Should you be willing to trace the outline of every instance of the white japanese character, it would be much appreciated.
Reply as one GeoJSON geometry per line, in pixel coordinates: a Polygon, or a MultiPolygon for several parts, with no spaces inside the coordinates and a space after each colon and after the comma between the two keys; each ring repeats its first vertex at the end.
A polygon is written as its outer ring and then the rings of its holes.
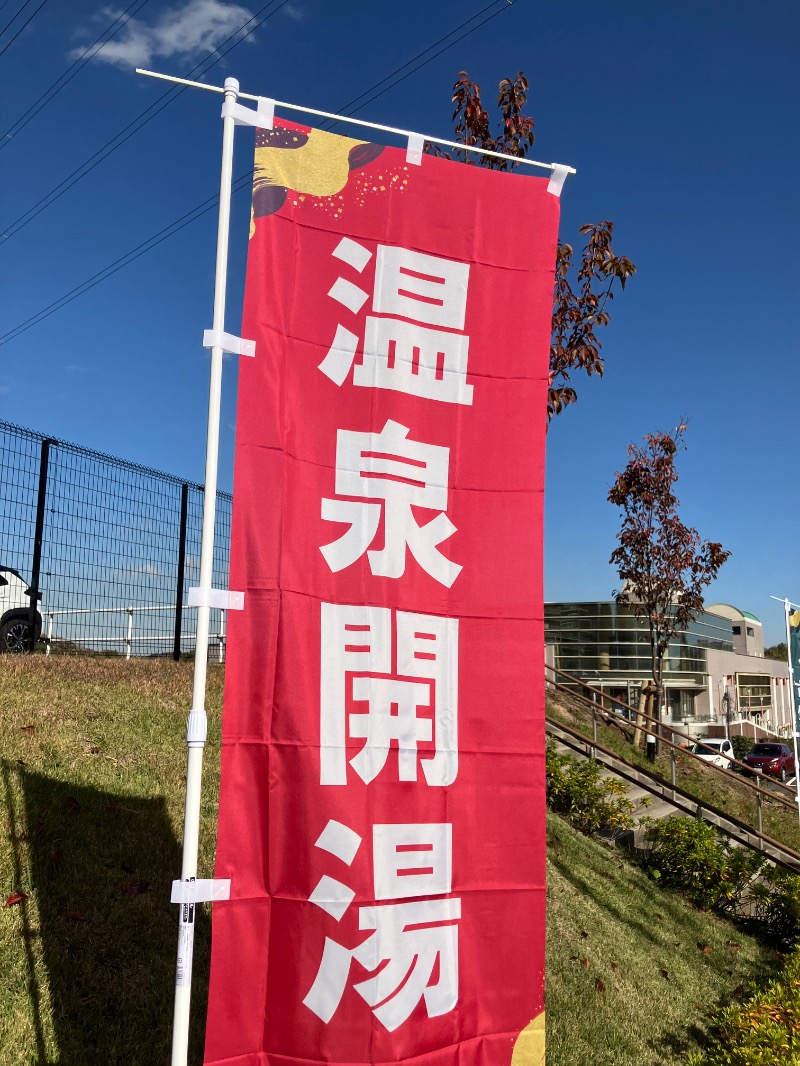
{"type": "Polygon", "coordinates": [[[347,738],[365,740],[365,744],[349,761],[365,784],[373,780],[386,765],[392,740],[397,740],[398,778],[409,781],[417,780],[417,762],[420,761],[427,784],[439,787],[453,783],[458,771],[457,736],[458,619],[398,611],[395,615],[395,644],[393,657],[392,609],[322,603],[321,608],[320,777],[322,785],[347,784],[347,738]],[[434,755],[419,751],[418,744],[433,742],[434,755]],[[366,710],[347,710],[350,701],[366,703],[366,710]]]}
{"type": "Polygon", "coordinates": [[[322,498],[322,516],[325,520],[350,523],[350,529],[339,538],[320,549],[331,570],[337,572],[352,564],[367,552],[371,572],[378,576],[398,578],[405,573],[406,547],[423,569],[440,584],[451,587],[462,568],[441,553],[437,546],[456,532],[456,528],[444,512],[447,506],[449,449],[406,439],[410,429],[389,419],[380,434],[337,431],[335,490],[337,496],[362,497],[361,501],[322,498]],[[412,507],[421,507],[440,512],[424,526],[417,525],[412,507]],[[371,500],[383,500],[384,548],[368,550],[377,533],[381,516],[381,504],[371,500]]]}
{"type": "MultiPolygon", "coordinates": [[[[389,389],[443,402],[472,405],[473,386],[466,383],[469,339],[464,333],[469,266],[407,249],[382,245],[378,247],[373,300],[373,314],[367,317],[362,361],[355,365],[353,380],[356,386],[389,389]]],[[[334,339],[319,369],[338,385],[342,385],[356,360],[360,336],[338,322],[334,339]]],[[[369,295],[364,289],[339,276],[327,294],[354,315],[360,312],[369,295]]],[[[349,238],[343,238],[332,254],[361,274],[373,253],[349,238]]]]}
{"type": "MultiPolygon", "coordinates": [[[[461,914],[460,899],[441,898],[359,908],[359,928],[374,933],[354,949],[348,949],[326,936],[319,970],[303,1003],[327,1024],[332,1019],[346,989],[352,957],[375,976],[353,985],[386,1029],[392,1032],[408,1019],[419,1002],[424,999],[428,1017],[436,1017],[451,1011],[458,1001],[458,920],[461,914]],[[434,984],[430,981],[438,962],[438,975],[434,984]]],[[[373,826],[373,870],[376,899],[448,893],[452,883],[452,827],[449,823],[419,824],[382,824],[373,826]]],[[[351,890],[329,878],[322,878],[309,899],[339,920],[354,896],[351,890]],[[351,896],[334,914],[319,887],[329,881],[351,896]]],[[[352,831],[331,820],[316,845],[324,848],[323,839],[330,835],[340,842],[343,831],[360,840],[352,831]]],[[[345,851],[352,861],[350,838],[346,838],[345,851]]]]}

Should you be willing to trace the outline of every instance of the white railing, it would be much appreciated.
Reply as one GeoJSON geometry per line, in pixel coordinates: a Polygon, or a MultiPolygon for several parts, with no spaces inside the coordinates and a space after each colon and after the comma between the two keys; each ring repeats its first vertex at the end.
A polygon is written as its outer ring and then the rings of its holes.
{"type": "MultiPolygon", "coordinates": [[[[174,640],[174,633],[170,631],[161,636],[135,635],[134,628],[134,619],[136,615],[148,612],[175,612],[175,604],[169,605],[133,606],[114,608],[102,608],[47,610],[42,611],[47,620],[46,645],[45,655],[49,655],[54,641],[59,641],[54,635],[54,619],[59,617],[107,614],[128,614],[126,636],[114,636],[84,637],[73,641],[77,644],[84,644],[88,646],[121,644],[125,646],[125,659],[131,658],[133,644],[166,643],[172,644],[174,640]]],[[[209,646],[216,645],[218,661],[223,661],[226,636],[226,611],[219,610],[219,628],[216,634],[209,633],[209,646]]],[[[183,611],[196,609],[189,607],[184,607],[183,611]]],[[[74,638],[67,637],[61,639],[70,640],[74,638]]]]}

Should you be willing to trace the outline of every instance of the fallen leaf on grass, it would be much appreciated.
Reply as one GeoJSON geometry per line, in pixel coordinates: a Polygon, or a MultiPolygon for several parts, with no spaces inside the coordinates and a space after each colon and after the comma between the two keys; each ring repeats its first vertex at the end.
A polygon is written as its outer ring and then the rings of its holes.
{"type": "Polygon", "coordinates": [[[595,983],[595,987],[597,991],[601,993],[605,991],[605,986],[603,982],[600,978],[596,978],[595,983]]]}
{"type": "Polygon", "coordinates": [[[697,944],[697,948],[705,954],[707,955],[711,954],[712,950],[713,950],[711,945],[698,941],[697,944]]]}
{"type": "Polygon", "coordinates": [[[126,895],[132,898],[149,891],[149,882],[140,882],[140,883],[127,886],[125,890],[126,895]]]}
{"type": "Polygon", "coordinates": [[[669,980],[669,971],[662,967],[660,971],[662,976],[665,980],[669,980]]]}
{"type": "Polygon", "coordinates": [[[87,750],[87,754],[96,755],[100,753],[100,748],[97,746],[90,746],[87,750]]]}
{"type": "Polygon", "coordinates": [[[21,892],[14,892],[5,901],[5,907],[10,907],[21,903],[29,898],[27,893],[21,892]]]}
{"type": "Polygon", "coordinates": [[[86,918],[78,911],[71,911],[67,913],[67,919],[74,921],[85,922],[86,918]]]}
{"type": "Polygon", "coordinates": [[[732,950],[736,950],[740,948],[740,944],[736,942],[730,941],[726,941],[726,947],[732,950]]]}
{"type": "Polygon", "coordinates": [[[580,934],[581,938],[588,938],[589,935],[587,931],[583,930],[581,930],[580,934]]]}
{"type": "Polygon", "coordinates": [[[611,962],[610,965],[611,970],[615,972],[618,970],[618,964],[615,962],[611,962]]]}
{"type": "Polygon", "coordinates": [[[584,957],[585,958],[581,958],[580,962],[581,966],[585,969],[588,969],[589,965],[588,959],[584,957]]]}
{"type": "Polygon", "coordinates": [[[18,765],[22,767],[27,767],[28,764],[23,760],[21,759],[17,759],[16,761],[16,765],[18,765]]]}
{"type": "Polygon", "coordinates": [[[20,731],[29,735],[33,734],[36,730],[36,725],[31,724],[20,727],[20,731]]]}

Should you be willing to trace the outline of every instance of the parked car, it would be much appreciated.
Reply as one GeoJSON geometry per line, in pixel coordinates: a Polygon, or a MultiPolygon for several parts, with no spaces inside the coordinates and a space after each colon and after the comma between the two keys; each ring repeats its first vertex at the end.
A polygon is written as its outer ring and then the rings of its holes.
{"type": "Polygon", "coordinates": [[[730,767],[731,761],[734,757],[733,748],[730,740],[724,739],[707,738],[691,745],[689,750],[701,759],[712,764],[726,769],[730,767]]]}
{"type": "Polygon", "coordinates": [[[793,751],[785,744],[769,742],[756,743],[749,753],[743,757],[742,763],[752,772],[767,774],[777,777],[783,782],[795,773],[795,763],[793,751]]]}
{"type": "MultiPolygon", "coordinates": [[[[29,651],[30,646],[30,600],[31,590],[20,574],[12,568],[0,567],[0,653],[17,653],[29,651]]],[[[38,641],[43,623],[40,614],[36,609],[34,641],[38,641]]]]}

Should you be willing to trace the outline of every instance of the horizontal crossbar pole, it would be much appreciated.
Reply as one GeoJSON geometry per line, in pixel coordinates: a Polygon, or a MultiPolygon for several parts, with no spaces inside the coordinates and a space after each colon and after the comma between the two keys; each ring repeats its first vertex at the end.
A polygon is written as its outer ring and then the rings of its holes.
{"type": "MultiPolygon", "coordinates": [[[[404,137],[422,136],[424,141],[460,150],[509,161],[515,164],[532,166],[553,171],[559,164],[541,162],[467,145],[433,136],[417,134],[410,131],[357,119],[303,106],[275,100],[275,106],[289,110],[347,123],[404,137]]],[[[224,88],[147,70],[137,67],[135,73],[167,81],[224,94],[224,88]]],[[[256,101],[261,97],[239,91],[238,98],[256,101]]],[[[575,168],[567,167],[566,172],[570,174],[576,174],[575,168]]]]}

